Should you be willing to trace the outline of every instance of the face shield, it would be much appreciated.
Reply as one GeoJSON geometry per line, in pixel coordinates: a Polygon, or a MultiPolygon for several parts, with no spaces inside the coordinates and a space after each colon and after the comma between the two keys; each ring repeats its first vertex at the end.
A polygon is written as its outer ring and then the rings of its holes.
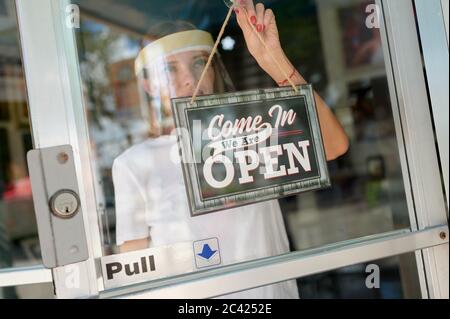
{"type": "MultiPolygon", "coordinates": [[[[175,98],[192,96],[214,45],[213,37],[207,32],[199,30],[188,30],[190,31],[177,32],[154,41],[142,49],[135,61],[135,71],[139,82],[146,92],[149,99],[148,119],[150,124],[152,135],[162,135],[169,134],[174,127],[170,99],[175,98]]],[[[216,53],[199,89],[198,95],[216,94],[233,91],[233,87],[219,55],[216,53]]]]}

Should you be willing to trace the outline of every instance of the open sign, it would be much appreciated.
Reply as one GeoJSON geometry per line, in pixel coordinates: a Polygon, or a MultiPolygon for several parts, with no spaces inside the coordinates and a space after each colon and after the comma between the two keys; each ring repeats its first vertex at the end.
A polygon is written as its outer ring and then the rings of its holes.
{"type": "Polygon", "coordinates": [[[288,87],[199,97],[192,105],[188,98],[173,99],[172,104],[177,128],[182,133],[179,137],[186,188],[192,216],[281,197],[330,186],[325,154],[311,85],[300,85],[297,92],[288,87]]]}

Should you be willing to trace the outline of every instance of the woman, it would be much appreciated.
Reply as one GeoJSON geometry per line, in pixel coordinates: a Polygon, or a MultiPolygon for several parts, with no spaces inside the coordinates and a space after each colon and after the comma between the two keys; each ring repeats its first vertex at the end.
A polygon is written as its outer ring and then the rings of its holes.
{"type": "MultiPolygon", "coordinates": [[[[176,143],[175,137],[168,135],[174,127],[170,105],[170,97],[192,96],[213,45],[212,35],[181,22],[162,24],[150,34],[158,38],[143,49],[136,60],[136,73],[143,88],[151,99],[149,119],[152,129],[152,138],[127,150],[114,160],[113,171],[116,199],[116,238],[121,252],[214,238],[218,239],[222,265],[287,253],[289,249],[285,227],[277,199],[195,217],[190,216],[181,166],[171,160],[171,153],[176,143]]],[[[274,13],[260,4],[253,6],[253,1],[248,1],[235,10],[237,21],[243,32],[248,49],[262,69],[266,72],[281,86],[289,83],[273,62],[253,31],[252,24],[265,40],[273,55],[295,84],[307,83],[289,61],[281,48],[274,13]]],[[[331,160],[347,152],[348,140],[340,124],[320,97],[315,95],[327,159],[331,160]]],[[[298,290],[294,280],[225,296],[236,298],[298,298],[298,290]]],[[[233,88],[217,55],[200,86],[199,95],[226,92],[233,88]]]]}

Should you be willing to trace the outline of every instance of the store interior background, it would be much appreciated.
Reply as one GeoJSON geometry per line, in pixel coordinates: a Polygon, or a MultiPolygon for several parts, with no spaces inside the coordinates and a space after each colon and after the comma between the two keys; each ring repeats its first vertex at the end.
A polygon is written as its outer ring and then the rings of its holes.
{"type": "MultiPolygon", "coordinates": [[[[326,190],[305,193],[280,200],[292,250],[301,250],[365,236],[409,227],[409,220],[383,53],[378,29],[367,29],[365,8],[374,1],[338,0],[272,0],[263,2],[275,12],[283,48],[296,67],[327,102],[341,122],[350,138],[350,149],[346,155],[328,164],[333,187],[326,190]]],[[[143,102],[134,73],[134,59],[144,43],[146,32],[152,24],[167,19],[187,20],[217,36],[227,9],[221,0],[199,1],[80,0],[75,2],[81,9],[81,28],[75,30],[84,92],[86,115],[89,125],[99,216],[101,222],[105,255],[116,253],[115,236],[114,190],[111,175],[112,161],[127,148],[146,139],[148,135],[148,125],[142,117],[143,102]]],[[[40,253],[25,154],[33,147],[27,108],[26,89],[22,67],[14,0],[0,0],[0,268],[41,264],[40,253]]],[[[373,262],[381,269],[381,289],[366,289],[366,263],[299,279],[301,298],[408,298],[420,296],[415,269],[414,253],[373,262]]],[[[226,30],[223,43],[219,46],[220,54],[237,90],[274,87],[275,83],[260,69],[248,52],[237,24],[233,19],[226,30]]],[[[0,289],[0,298],[52,298],[53,289],[51,283],[0,289]]]]}

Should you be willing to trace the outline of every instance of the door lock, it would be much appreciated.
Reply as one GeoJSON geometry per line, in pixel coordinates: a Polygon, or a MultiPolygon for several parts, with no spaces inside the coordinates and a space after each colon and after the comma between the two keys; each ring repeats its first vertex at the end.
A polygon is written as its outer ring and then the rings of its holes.
{"type": "Polygon", "coordinates": [[[80,204],[79,190],[73,151],[71,145],[62,145],[53,147],[31,150],[27,155],[35,210],[43,263],[48,268],[53,268],[84,261],[89,258],[87,241],[82,208],[80,204]]]}
{"type": "Polygon", "coordinates": [[[61,218],[71,218],[78,212],[80,205],[79,197],[74,191],[70,190],[60,190],[53,195],[50,199],[50,208],[53,214],[61,218]]]}

